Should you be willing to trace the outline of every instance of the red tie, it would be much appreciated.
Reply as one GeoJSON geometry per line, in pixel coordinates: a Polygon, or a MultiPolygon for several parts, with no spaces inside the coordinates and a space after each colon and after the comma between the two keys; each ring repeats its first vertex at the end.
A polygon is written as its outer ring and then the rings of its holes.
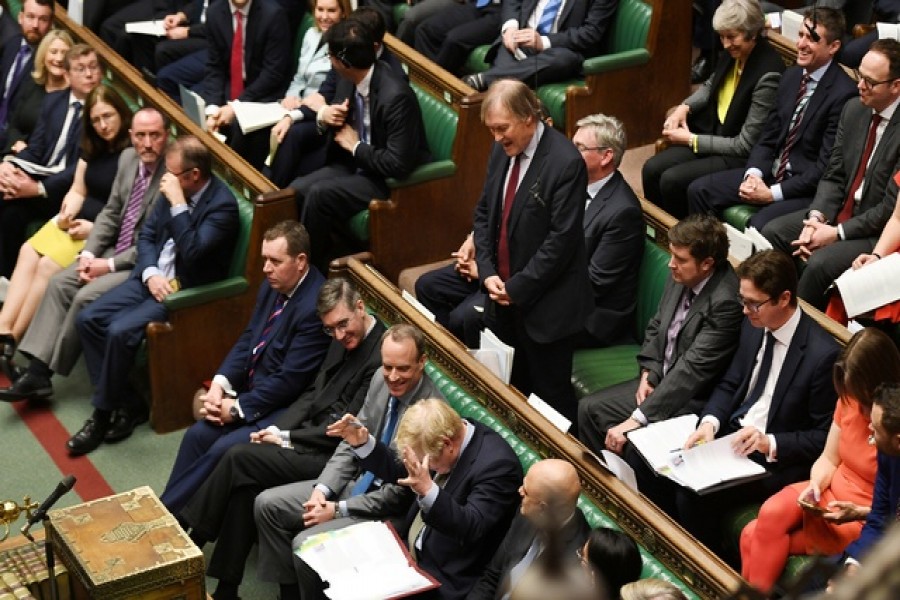
{"type": "Polygon", "coordinates": [[[855,203],[855,195],[862,182],[867,166],[875,144],[877,127],[883,118],[877,114],[873,114],[863,154],[850,188],[844,204],[836,219],[836,224],[842,223],[852,217],[855,203]]]}
{"type": "Polygon", "coordinates": [[[230,84],[231,88],[230,99],[233,100],[239,98],[244,88],[243,79],[243,14],[239,11],[235,11],[235,27],[231,52],[230,69],[230,84]]]}
{"type": "Polygon", "coordinates": [[[517,155],[514,159],[505,192],[502,217],[497,251],[498,267],[498,272],[501,278],[504,282],[510,277],[510,261],[508,243],[508,221],[515,198],[518,182],[520,170],[520,155],[517,155]]]}

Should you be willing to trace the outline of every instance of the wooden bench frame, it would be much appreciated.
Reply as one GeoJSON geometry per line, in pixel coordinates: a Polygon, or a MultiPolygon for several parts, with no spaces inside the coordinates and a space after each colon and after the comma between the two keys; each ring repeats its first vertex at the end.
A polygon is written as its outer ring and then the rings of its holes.
{"type": "Polygon", "coordinates": [[[170,119],[172,132],[177,135],[190,134],[202,140],[212,153],[214,172],[254,206],[254,216],[244,272],[246,287],[238,294],[169,312],[167,321],[150,323],[147,328],[147,338],[151,400],[151,424],[156,432],[162,433],[181,428],[192,422],[191,397],[202,382],[212,376],[250,318],[258,287],[262,280],[262,263],[259,251],[263,233],[280,220],[297,217],[292,194],[273,193],[275,186],[255,170],[231,149],[200,129],[170,98],[145,82],[138,71],[114,52],[91,31],[71,21],[63,8],[55,6],[55,21],[57,26],[70,32],[76,41],[84,42],[94,48],[105,67],[105,78],[121,94],[137,106],[154,106],[170,119]]]}

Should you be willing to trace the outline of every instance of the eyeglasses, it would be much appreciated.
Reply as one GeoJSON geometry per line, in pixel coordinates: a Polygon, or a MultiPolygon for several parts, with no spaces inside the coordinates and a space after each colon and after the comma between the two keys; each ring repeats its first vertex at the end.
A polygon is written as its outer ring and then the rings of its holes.
{"type": "Polygon", "coordinates": [[[94,72],[98,72],[101,68],[98,62],[86,65],[78,65],[72,66],[70,70],[75,74],[82,75],[89,71],[94,72]]]}
{"type": "Polygon", "coordinates": [[[176,177],[181,177],[181,176],[194,170],[197,167],[191,167],[193,168],[189,168],[177,173],[170,170],[169,171],[170,173],[176,177]]]}
{"type": "Polygon", "coordinates": [[[349,326],[351,319],[348,317],[336,323],[334,327],[327,326],[323,326],[323,332],[328,336],[332,337],[338,332],[344,332],[349,326]]]}
{"type": "Polygon", "coordinates": [[[609,149],[609,147],[601,146],[593,147],[589,147],[579,143],[574,143],[575,146],[578,151],[582,153],[589,151],[600,151],[609,149]]]}
{"type": "Polygon", "coordinates": [[[883,84],[893,82],[898,78],[891,78],[881,81],[877,81],[867,76],[862,75],[858,70],[855,70],[855,74],[856,74],[858,78],[860,83],[864,85],[865,88],[872,89],[883,84]]]}
{"type": "Polygon", "coordinates": [[[770,297],[764,301],[758,302],[753,302],[738,296],[738,300],[742,305],[746,309],[750,312],[756,314],[760,312],[760,308],[774,299],[770,297]]]}

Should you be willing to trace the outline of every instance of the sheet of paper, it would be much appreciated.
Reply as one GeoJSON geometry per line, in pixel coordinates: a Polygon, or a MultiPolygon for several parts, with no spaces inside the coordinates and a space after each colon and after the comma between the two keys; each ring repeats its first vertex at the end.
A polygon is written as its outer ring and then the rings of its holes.
{"type": "Polygon", "coordinates": [[[125,28],[126,32],[160,37],[165,37],[166,34],[164,26],[162,21],[139,21],[137,22],[126,23],[125,28]]]}
{"type": "Polygon", "coordinates": [[[754,246],[756,252],[760,251],[773,249],[773,247],[769,241],[753,226],[748,226],[743,233],[750,239],[754,246]]]}
{"type": "Polygon", "coordinates": [[[419,312],[427,318],[433,323],[436,322],[436,318],[433,312],[428,309],[411,294],[407,290],[402,290],[402,298],[415,308],[419,312]]]}
{"type": "Polygon", "coordinates": [[[246,102],[235,100],[230,103],[235,113],[235,117],[244,134],[250,133],[273,125],[283,118],[286,112],[279,102],[246,102]]]}
{"type": "Polygon", "coordinates": [[[698,419],[696,415],[690,414],[650,424],[646,427],[633,430],[625,434],[653,469],[658,471],[669,466],[672,457],[684,444],[687,439],[695,430],[698,419]]]}
{"type": "Polygon", "coordinates": [[[738,260],[742,261],[749,257],[753,252],[753,243],[749,237],[729,224],[724,223],[729,243],[729,253],[738,260]]]}
{"type": "Polygon", "coordinates": [[[900,299],[900,253],[895,252],[857,270],[849,269],[836,279],[835,283],[840,293],[848,316],[852,318],[900,299]]]}
{"type": "Polygon", "coordinates": [[[786,10],[782,12],[781,19],[781,31],[782,35],[792,42],[796,42],[799,36],[799,31],[803,24],[803,15],[794,11],[786,10]]]}
{"type": "Polygon", "coordinates": [[[634,491],[639,491],[634,470],[629,464],[616,454],[604,449],[601,453],[609,470],[621,481],[634,491]]]}
{"type": "Polygon", "coordinates": [[[500,365],[500,378],[507,386],[510,382],[511,374],[515,352],[515,348],[505,343],[488,328],[481,330],[479,344],[480,349],[496,351],[500,365]]]}
{"type": "Polygon", "coordinates": [[[886,23],[878,22],[876,25],[879,39],[889,39],[900,40],[900,24],[892,23],[886,23]]]}
{"type": "Polygon", "coordinates": [[[532,393],[527,399],[527,403],[531,406],[561,431],[566,434],[571,426],[571,422],[554,408],[539,397],[532,393]]]}
{"type": "Polygon", "coordinates": [[[733,439],[737,436],[737,432],[696,446],[672,457],[672,473],[684,485],[698,491],[714,486],[726,481],[751,477],[764,474],[765,470],[762,466],[748,458],[736,455],[732,449],[733,439]]]}

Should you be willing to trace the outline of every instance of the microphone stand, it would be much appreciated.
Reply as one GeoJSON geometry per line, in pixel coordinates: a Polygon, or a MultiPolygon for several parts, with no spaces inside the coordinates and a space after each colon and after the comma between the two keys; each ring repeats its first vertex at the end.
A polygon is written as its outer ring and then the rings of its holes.
{"type": "Polygon", "coordinates": [[[47,566],[50,584],[50,596],[51,600],[58,600],[59,596],[58,583],[55,576],[55,559],[51,539],[46,534],[49,530],[49,515],[45,513],[42,519],[42,523],[45,533],[45,558],[47,566]]]}

